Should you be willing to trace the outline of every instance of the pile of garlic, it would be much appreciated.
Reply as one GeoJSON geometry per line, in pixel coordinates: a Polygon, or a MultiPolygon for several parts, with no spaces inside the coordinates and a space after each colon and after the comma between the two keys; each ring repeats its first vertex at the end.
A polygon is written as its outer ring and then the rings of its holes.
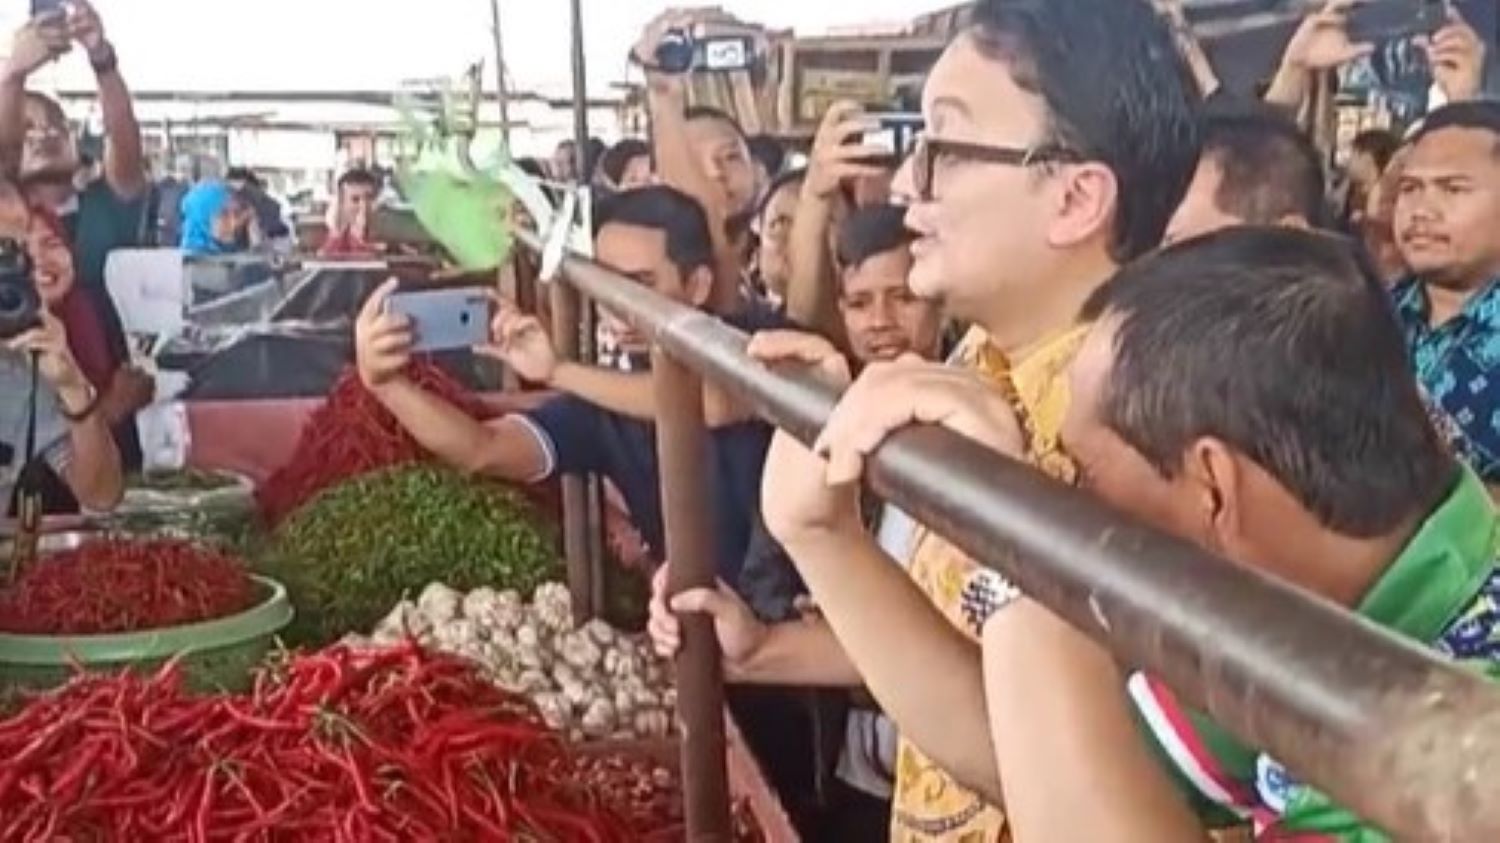
{"type": "Polygon", "coordinates": [[[572,621],[571,599],[566,586],[551,583],[538,588],[529,606],[513,591],[499,592],[483,587],[465,595],[437,582],[426,587],[416,602],[402,601],[375,629],[369,639],[351,639],[353,645],[387,646],[413,637],[425,646],[474,660],[498,686],[533,699],[549,725],[576,740],[663,738],[673,731],[676,701],[666,664],[653,653],[646,637],[624,634],[596,619],[576,629],[572,621]]]}

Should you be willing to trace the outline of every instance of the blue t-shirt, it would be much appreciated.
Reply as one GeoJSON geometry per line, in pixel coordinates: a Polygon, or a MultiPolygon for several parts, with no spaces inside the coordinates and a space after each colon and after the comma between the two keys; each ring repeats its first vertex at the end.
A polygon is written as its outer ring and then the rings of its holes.
{"type": "MultiPolygon", "coordinates": [[[[665,540],[660,495],[660,469],[657,456],[654,424],[613,413],[574,396],[562,396],[521,417],[529,422],[550,455],[548,476],[598,474],[612,481],[625,499],[634,523],[654,558],[665,557],[665,540]]],[[[737,586],[759,510],[761,479],[773,429],[756,419],[710,431],[708,452],[705,456],[706,481],[712,495],[713,531],[718,576],[725,582],[737,586]]],[[[749,332],[790,327],[790,323],[766,306],[753,302],[743,314],[724,320],[733,327],[749,332]]]]}

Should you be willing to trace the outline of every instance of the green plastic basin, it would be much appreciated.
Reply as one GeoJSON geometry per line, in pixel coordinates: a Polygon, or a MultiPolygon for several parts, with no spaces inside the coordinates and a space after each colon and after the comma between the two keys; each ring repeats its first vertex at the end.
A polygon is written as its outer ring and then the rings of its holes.
{"type": "Polygon", "coordinates": [[[254,607],[236,615],[213,621],[135,633],[80,636],[48,636],[0,634],[0,689],[9,692],[44,689],[62,685],[79,670],[110,672],[126,669],[150,671],[178,656],[190,687],[203,691],[239,691],[249,687],[252,671],[272,648],[276,634],[291,622],[294,612],[284,587],[272,579],[252,577],[264,598],[254,607]]]}

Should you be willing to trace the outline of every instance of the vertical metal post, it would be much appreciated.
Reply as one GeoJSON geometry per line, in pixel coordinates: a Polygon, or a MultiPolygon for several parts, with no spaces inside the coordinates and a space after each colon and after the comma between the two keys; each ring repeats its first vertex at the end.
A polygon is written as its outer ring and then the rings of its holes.
{"type": "MultiPolygon", "coordinates": [[[[591,595],[593,591],[590,558],[588,483],[581,477],[564,476],[561,481],[564,551],[575,622],[582,623],[594,617],[591,595]]],[[[553,335],[560,361],[575,361],[579,359],[579,294],[570,284],[558,282],[550,285],[553,335]]]]}
{"type": "Polygon", "coordinates": [[[504,44],[502,34],[499,0],[490,0],[497,84],[497,97],[499,110],[501,139],[508,153],[511,141],[508,93],[504,44]]]}
{"type": "Polygon", "coordinates": [[[585,181],[585,166],[587,162],[590,133],[589,125],[585,46],[581,0],[571,0],[572,34],[572,63],[574,110],[574,135],[577,172],[581,183],[585,181]]]}
{"type": "MultiPolygon", "coordinates": [[[[657,418],[657,437],[670,594],[690,589],[715,587],[716,579],[706,470],[709,442],[703,411],[702,383],[698,375],[657,348],[652,355],[657,418]]],[[[731,837],[730,799],[727,782],[724,700],[719,648],[712,620],[705,614],[682,617],[683,645],[677,660],[679,714],[682,727],[682,776],[689,841],[728,841],[731,837]]]]}
{"type": "MultiPolygon", "coordinates": [[[[581,0],[571,0],[571,53],[573,84],[575,166],[581,184],[588,184],[589,143],[591,135],[588,106],[588,91],[584,25],[581,0]]],[[[591,586],[586,596],[591,615],[601,615],[606,608],[603,500],[602,486],[599,478],[593,477],[587,481],[584,497],[587,548],[585,552],[591,586]]],[[[594,306],[584,298],[577,309],[577,316],[572,329],[578,336],[578,361],[591,364],[597,361],[595,327],[597,323],[594,306]]]]}

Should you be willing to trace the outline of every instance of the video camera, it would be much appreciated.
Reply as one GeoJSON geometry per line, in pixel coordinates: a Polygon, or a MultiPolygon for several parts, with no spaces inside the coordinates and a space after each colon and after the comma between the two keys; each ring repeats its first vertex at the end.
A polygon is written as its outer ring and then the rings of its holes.
{"type": "Polygon", "coordinates": [[[749,70],[756,66],[755,45],[753,39],[743,36],[708,37],[696,39],[688,31],[677,29],[666,32],[658,46],[654,57],[657,71],[677,76],[695,70],[722,72],[749,70]]]}
{"type": "Polygon", "coordinates": [[[41,325],[41,299],[35,288],[33,278],[33,264],[23,244],[12,238],[0,238],[0,341],[9,340],[41,325]]]}

